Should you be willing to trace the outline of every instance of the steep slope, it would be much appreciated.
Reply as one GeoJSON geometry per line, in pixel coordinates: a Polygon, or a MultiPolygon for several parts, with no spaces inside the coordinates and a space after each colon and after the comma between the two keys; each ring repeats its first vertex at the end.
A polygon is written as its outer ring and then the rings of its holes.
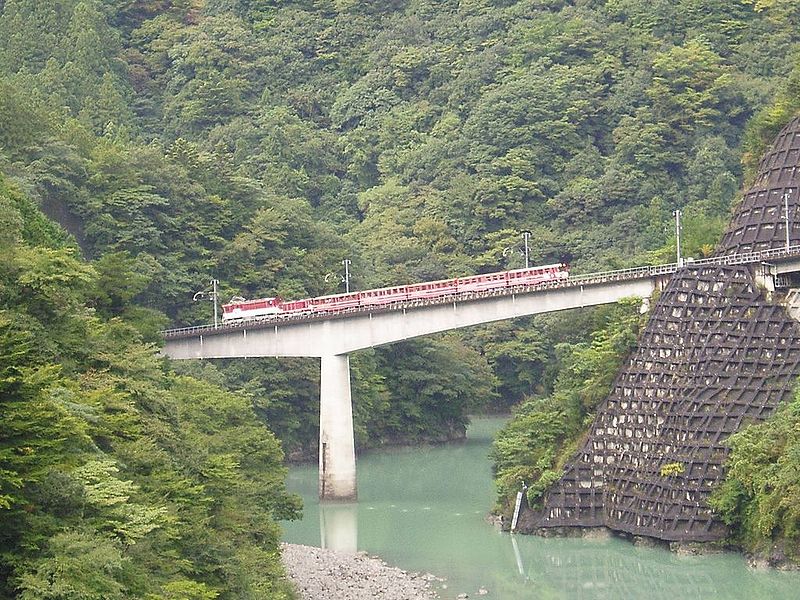
{"type": "Polygon", "coordinates": [[[283,453],[277,439],[255,413],[251,396],[228,392],[218,385],[174,372],[144,339],[147,318],[127,302],[137,281],[129,256],[110,255],[91,265],[81,259],[65,233],[46,218],[29,198],[0,176],[0,370],[0,598],[78,598],[104,600],[139,598],[293,598],[279,561],[279,520],[296,516],[300,499],[286,492],[283,453]]]}
{"type": "MultiPolygon", "coordinates": [[[[558,527],[606,526],[614,530],[672,541],[706,541],[722,539],[727,533],[725,526],[714,518],[706,500],[721,479],[728,450],[724,441],[745,423],[766,419],[791,395],[794,382],[800,374],[800,327],[781,307],[765,299],[756,284],[754,274],[746,267],[688,267],[675,274],[653,309],[647,328],[591,427],[588,439],[545,498],[541,510],[527,512],[521,522],[524,530],[558,527]]],[[[725,254],[780,247],[786,240],[780,205],[788,192],[791,216],[796,209],[800,174],[800,117],[783,129],[762,161],[756,181],[737,208],[717,253],[725,254]]],[[[791,244],[800,243],[800,229],[790,228],[791,244]]]]}

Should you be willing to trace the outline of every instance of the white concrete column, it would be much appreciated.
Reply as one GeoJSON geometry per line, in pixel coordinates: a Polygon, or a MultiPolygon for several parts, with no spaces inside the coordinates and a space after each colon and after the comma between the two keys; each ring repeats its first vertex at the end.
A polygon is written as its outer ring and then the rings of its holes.
{"type": "Polygon", "coordinates": [[[325,355],[321,359],[320,429],[319,468],[319,496],[321,500],[334,500],[345,501],[357,499],[354,440],[349,363],[349,355],[325,355]]]}
{"type": "Polygon", "coordinates": [[[767,300],[771,301],[773,295],[776,289],[775,281],[777,274],[777,270],[773,264],[762,263],[755,268],[755,279],[757,286],[764,290],[767,300]]]}

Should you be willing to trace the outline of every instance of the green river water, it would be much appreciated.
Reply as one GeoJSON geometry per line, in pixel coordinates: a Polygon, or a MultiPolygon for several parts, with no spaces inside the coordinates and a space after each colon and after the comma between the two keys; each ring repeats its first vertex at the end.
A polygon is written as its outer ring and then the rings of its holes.
{"type": "Polygon", "coordinates": [[[417,449],[401,449],[368,454],[357,459],[359,503],[321,506],[317,499],[317,468],[312,466],[292,468],[287,483],[291,491],[301,494],[305,504],[303,520],[283,523],[285,541],[314,546],[362,550],[380,557],[390,564],[407,570],[432,573],[447,580],[436,586],[441,599],[452,599],[464,592],[471,598],[504,599],[528,598],[611,599],[738,599],[757,600],[800,599],[800,573],[750,569],[739,554],[680,556],[662,549],[636,547],[621,539],[545,538],[501,533],[484,519],[494,499],[488,454],[493,433],[503,424],[500,419],[474,419],[466,443],[417,449]],[[489,594],[477,595],[481,587],[489,594]]]}

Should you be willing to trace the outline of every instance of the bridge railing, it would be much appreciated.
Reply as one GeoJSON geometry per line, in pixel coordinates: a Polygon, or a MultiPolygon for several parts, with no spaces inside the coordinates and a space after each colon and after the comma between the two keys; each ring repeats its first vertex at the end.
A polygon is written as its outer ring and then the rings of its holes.
{"type": "Polygon", "coordinates": [[[566,279],[525,286],[517,286],[477,292],[469,292],[422,300],[403,301],[380,307],[373,306],[355,307],[331,313],[312,315],[279,315],[261,319],[225,323],[217,327],[213,325],[204,325],[166,330],[161,332],[165,338],[179,338],[197,335],[218,333],[245,328],[262,328],[292,322],[323,320],[346,317],[365,312],[377,313],[463,301],[467,301],[493,297],[597,284],[615,281],[633,280],[672,274],[682,268],[693,268],[707,266],[736,265],[749,264],[792,256],[800,256],[800,245],[795,245],[788,249],[784,248],[714,257],[696,260],[688,259],[680,266],[676,263],[670,263],[575,275],[571,275],[566,279]]]}

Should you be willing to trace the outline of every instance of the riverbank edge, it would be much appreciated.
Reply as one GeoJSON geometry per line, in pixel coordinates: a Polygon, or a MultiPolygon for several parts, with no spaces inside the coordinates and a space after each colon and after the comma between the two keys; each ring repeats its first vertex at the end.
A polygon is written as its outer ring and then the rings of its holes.
{"type": "MultiPolygon", "coordinates": [[[[463,430],[459,427],[451,429],[451,431],[434,436],[423,437],[415,440],[400,436],[382,438],[369,445],[356,447],[356,456],[360,457],[374,452],[398,450],[409,448],[434,447],[453,444],[454,445],[467,443],[469,439],[469,429],[475,419],[501,419],[507,421],[513,416],[511,412],[502,411],[468,415],[469,420],[463,430]]],[[[318,463],[318,445],[314,444],[290,450],[284,449],[285,457],[284,461],[287,466],[302,466],[318,463]]]]}
{"type": "Polygon", "coordinates": [[[281,558],[289,580],[295,588],[299,600],[329,600],[333,598],[340,600],[431,600],[439,597],[432,585],[445,580],[428,573],[424,574],[406,571],[389,565],[378,557],[370,556],[364,552],[351,553],[283,542],[281,546],[281,558]]]}
{"type": "MultiPolygon", "coordinates": [[[[570,527],[540,528],[529,531],[518,531],[523,535],[534,535],[545,538],[576,538],[601,539],[614,537],[625,540],[637,547],[646,547],[661,548],[684,556],[729,553],[742,555],[750,568],[761,570],[800,571],[800,563],[789,557],[781,541],[773,543],[769,549],[755,552],[748,551],[738,544],[725,540],[710,542],[671,542],[647,536],[638,536],[602,527],[570,527]]],[[[498,516],[490,513],[487,517],[487,521],[491,522],[508,533],[508,524],[498,516]]]]}
{"type": "MultiPolygon", "coordinates": [[[[361,457],[375,452],[397,450],[409,448],[434,447],[453,444],[454,445],[467,443],[467,431],[450,436],[444,436],[425,438],[418,440],[409,440],[401,437],[393,438],[383,438],[378,444],[355,448],[356,456],[361,457]]],[[[318,463],[318,446],[313,445],[286,452],[284,461],[287,466],[303,466],[318,463]]]]}

